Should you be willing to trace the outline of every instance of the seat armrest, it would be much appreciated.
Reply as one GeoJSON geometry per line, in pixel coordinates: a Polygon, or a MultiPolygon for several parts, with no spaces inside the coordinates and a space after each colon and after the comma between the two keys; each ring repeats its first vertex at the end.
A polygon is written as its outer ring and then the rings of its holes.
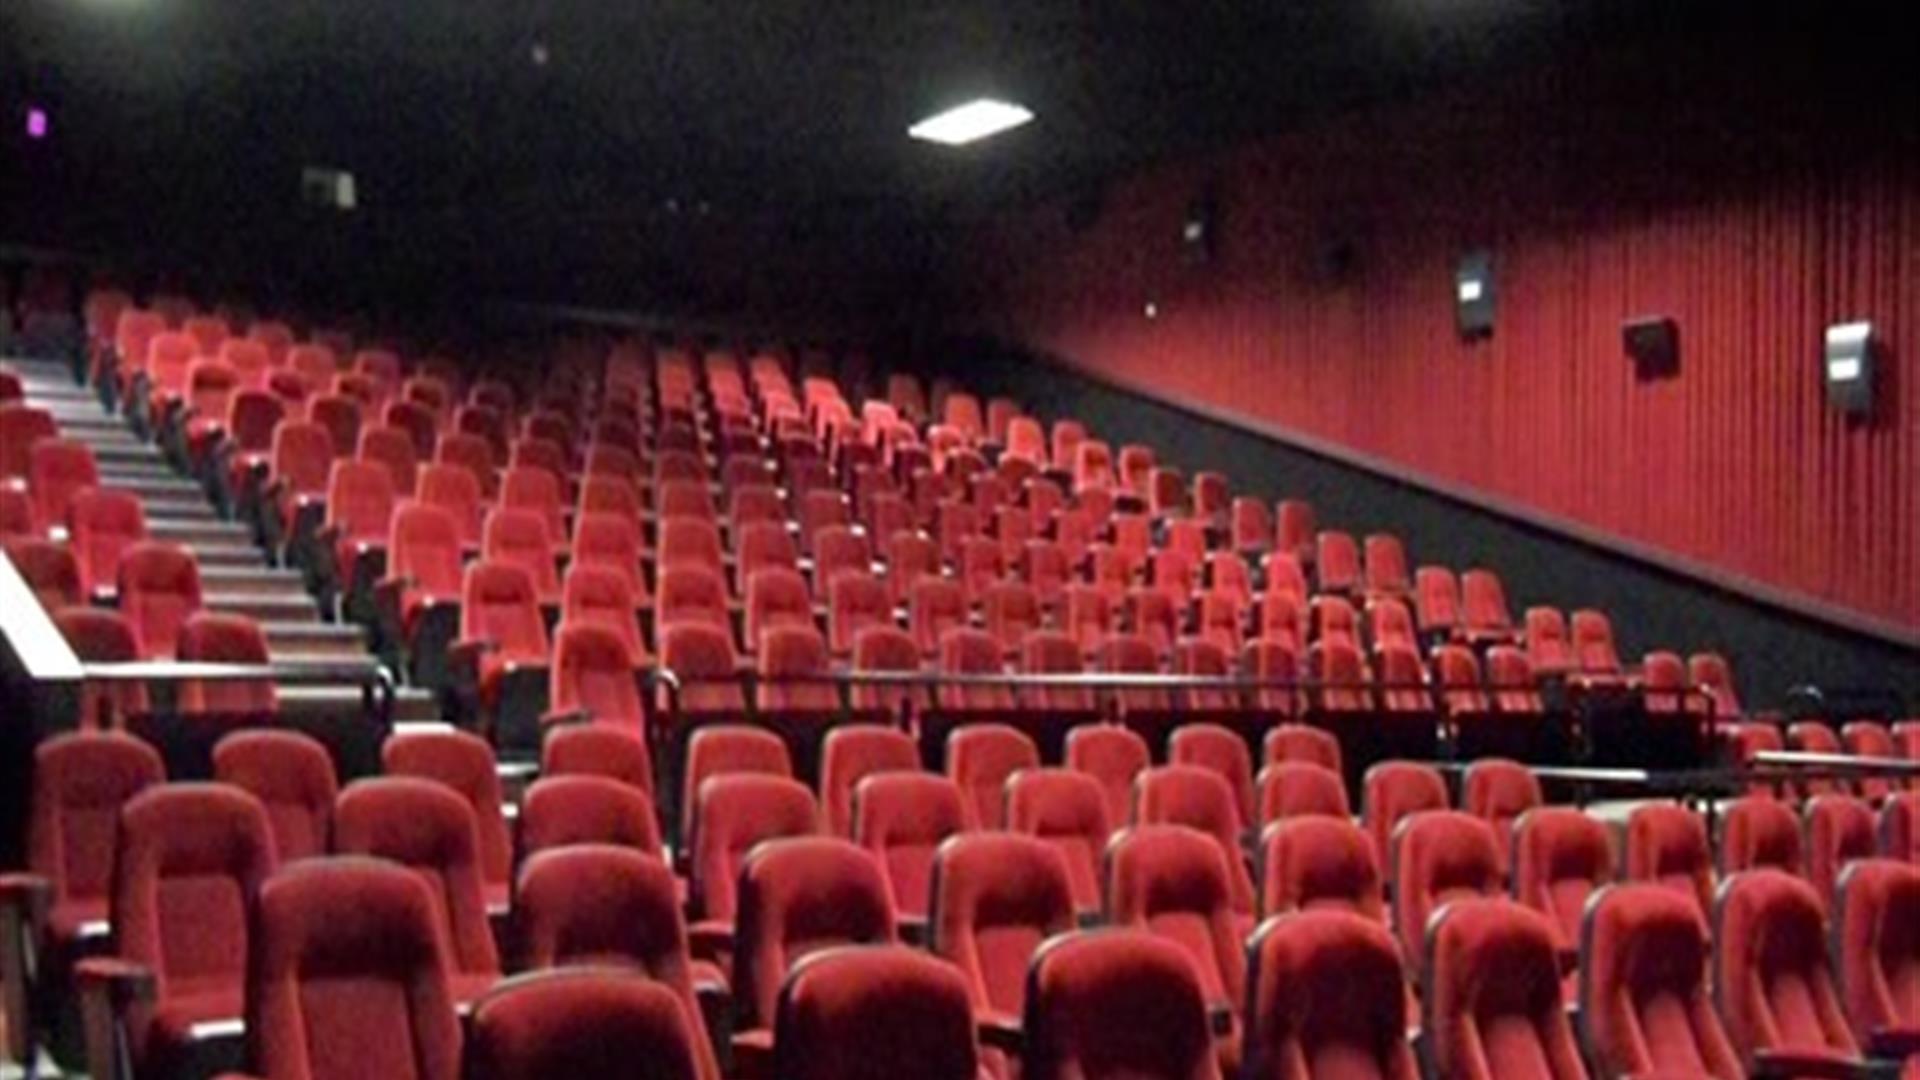
{"type": "Polygon", "coordinates": [[[34,986],[37,980],[38,958],[53,895],[52,882],[36,874],[16,873],[0,875],[0,1009],[4,1009],[5,1049],[11,1061],[30,1061],[36,1040],[32,1003],[37,997],[34,986]]]}
{"type": "Polygon", "coordinates": [[[694,958],[712,961],[730,952],[734,943],[734,923],[710,919],[695,921],[688,926],[688,938],[690,953],[694,958]]]}
{"type": "Polygon", "coordinates": [[[1920,1054],[1920,1028],[1908,1027],[1884,1027],[1873,1029],[1869,1034],[1867,1053],[1873,1058],[1905,1059],[1920,1054]]]}
{"type": "Polygon", "coordinates": [[[1755,1053],[1752,1074],[1755,1080],[1787,1080],[1791,1078],[1819,1078],[1823,1080],[1860,1080],[1873,1075],[1866,1062],[1834,1052],[1810,1049],[1791,1050],[1763,1050],[1755,1053]]]}
{"type": "Polygon", "coordinates": [[[1012,1056],[1019,1056],[1024,1051],[1024,1036],[1019,1017],[997,1012],[984,1011],[976,1013],[975,1020],[979,1040],[982,1045],[1003,1051],[1012,1056]]]}
{"type": "Polygon", "coordinates": [[[750,1031],[734,1033],[731,1038],[731,1047],[732,1068],[729,1074],[739,1080],[771,1080],[774,1066],[773,1035],[771,1028],[759,1028],[750,1031]]]}
{"type": "Polygon", "coordinates": [[[158,982],[154,972],[142,965],[113,957],[90,957],[76,963],[74,973],[84,1030],[88,1074],[96,1080],[134,1080],[145,1037],[146,1015],[157,996],[158,982]]]}

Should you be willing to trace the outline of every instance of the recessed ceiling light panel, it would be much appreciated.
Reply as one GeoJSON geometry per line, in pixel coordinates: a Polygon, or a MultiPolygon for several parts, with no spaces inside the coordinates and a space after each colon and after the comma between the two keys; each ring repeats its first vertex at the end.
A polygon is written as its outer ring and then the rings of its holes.
{"type": "Polygon", "coordinates": [[[909,135],[916,139],[948,145],[962,145],[977,141],[1023,125],[1031,121],[1034,115],[1030,110],[1017,104],[982,98],[944,111],[922,120],[909,128],[909,135]]]}

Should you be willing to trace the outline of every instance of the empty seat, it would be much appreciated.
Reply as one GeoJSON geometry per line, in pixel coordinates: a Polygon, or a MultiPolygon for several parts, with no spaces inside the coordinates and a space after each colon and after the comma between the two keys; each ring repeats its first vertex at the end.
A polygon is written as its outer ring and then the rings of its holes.
{"type": "Polygon", "coordinates": [[[707,567],[695,565],[661,567],[654,609],[654,637],[657,645],[662,643],[666,629],[677,624],[697,623],[721,632],[731,643],[732,627],[726,588],[720,575],[707,567]]]}
{"type": "Polygon", "coordinates": [[[1144,739],[1138,734],[1124,727],[1101,724],[1082,724],[1069,731],[1066,741],[1065,760],[1067,768],[1086,774],[1099,783],[1105,798],[1109,823],[1116,827],[1132,818],[1134,784],[1136,777],[1150,766],[1150,753],[1144,739]]]}
{"type": "Polygon", "coordinates": [[[82,589],[89,594],[113,584],[120,558],[125,549],[148,538],[148,531],[142,504],[136,495],[112,489],[90,488],[76,493],[69,504],[68,541],[77,562],[82,589]]]}
{"type": "Polygon", "coordinates": [[[1920,998],[1914,991],[1920,971],[1920,885],[1920,867],[1889,860],[1861,860],[1844,871],[1833,899],[1832,945],[1840,982],[1842,1005],[1857,1043],[1879,1056],[1896,1056],[1900,1051],[1898,1041],[1920,1031],[1920,998]]]}
{"type": "Polygon", "coordinates": [[[658,858],[661,853],[661,836],[648,792],[610,778],[586,775],[545,777],[531,784],[522,796],[516,838],[523,857],[554,848],[579,844],[603,844],[632,849],[658,858]]]}
{"type": "Polygon", "coordinates": [[[858,784],[867,776],[886,771],[917,771],[920,767],[919,751],[911,737],[899,730],[872,724],[854,724],[834,728],[823,739],[820,781],[823,832],[842,837],[853,835],[852,795],[858,784]]]}
{"type": "MultiPolygon", "coordinates": [[[[1081,645],[1072,638],[1062,633],[1040,631],[1029,635],[1021,649],[1020,670],[1029,675],[1077,675],[1083,672],[1081,645]]],[[[1039,685],[1022,687],[1020,696],[1023,706],[1031,709],[1085,711],[1095,708],[1092,688],[1083,685],[1044,683],[1039,685]]]]}
{"type": "Polygon", "coordinates": [[[59,439],[59,429],[51,414],[45,410],[19,401],[0,402],[0,477],[25,479],[28,475],[31,448],[41,439],[59,439]]]}
{"type": "Polygon", "coordinates": [[[1905,792],[1891,796],[1882,807],[1879,818],[1879,833],[1882,851],[1887,857],[1920,866],[1920,792],[1905,792]]]}
{"type": "Polygon", "coordinates": [[[1043,627],[1043,614],[1040,600],[1036,591],[1027,585],[1010,581],[993,583],[980,596],[985,629],[998,639],[1005,653],[1013,654],[1027,635],[1043,627]]]}
{"type": "Polygon", "coordinates": [[[395,504],[395,495],[390,474],[382,464],[343,458],[334,461],[330,471],[322,539],[328,543],[333,559],[330,569],[335,573],[334,586],[343,591],[350,590],[357,580],[359,561],[361,554],[384,549],[395,504]]]}
{"type": "MultiPolygon", "coordinates": [[[[1206,834],[1181,825],[1141,826],[1117,835],[1107,854],[1108,919],[1116,927],[1143,930],[1181,947],[1198,974],[1202,995],[1210,1009],[1232,1011],[1244,1000],[1245,964],[1243,921],[1231,898],[1227,865],[1216,843],[1206,834]]],[[[1234,1058],[1239,1026],[1236,1019],[1233,1032],[1225,1037],[1225,1057],[1234,1058]]]]}
{"type": "Polygon", "coordinates": [[[1722,719],[1736,719],[1742,715],[1740,701],[1730,666],[1725,657],[1717,653],[1694,653],[1688,660],[1689,682],[1701,688],[1712,698],[1717,716],[1722,719]]]}
{"type": "Polygon", "coordinates": [[[1854,860],[1871,858],[1879,853],[1874,813],[1864,801],[1849,796],[1829,794],[1817,796],[1808,801],[1803,811],[1806,859],[1805,864],[1806,878],[1824,904],[1832,899],[1834,890],[1846,867],[1854,860]]]}
{"type": "Polygon", "coordinates": [[[1607,826],[1577,808],[1554,806],[1531,809],[1519,817],[1512,830],[1511,871],[1515,899],[1547,916],[1555,934],[1555,946],[1566,956],[1579,950],[1581,920],[1590,898],[1613,880],[1615,861],[1607,826]]]}
{"type": "MultiPolygon", "coordinates": [[[[86,662],[120,663],[140,660],[140,649],[131,625],[118,612],[85,606],[68,606],[54,613],[54,624],[79,659],[86,662]]],[[[79,724],[82,729],[110,730],[121,726],[127,718],[148,712],[151,705],[146,685],[137,681],[103,682],[89,679],[80,687],[79,724]]]]}
{"type": "Polygon", "coordinates": [[[784,1080],[880,1080],[909,1074],[941,1080],[976,1080],[980,1061],[966,981],[950,966],[917,950],[883,946],[817,951],[794,966],[780,991],[774,1037],[774,1075],[784,1080]]]}
{"type": "Polygon", "coordinates": [[[260,888],[246,991],[249,1057],[254,1071],[265,1077],[299,1076],[327,1080],[376,1075],[413,1076],[423,1080],[457,1080],[460,1076],[460,1031],[430,888],[407,869],[370,859],[338,858],[306,861],[283,869],[260,888]]]}
{"type": "Polygon", "coordinates": [[[935,859],[929,935],[932,952],[950,961],[966,980],[975,1015],[1001,1023],[1017,1022],[1024,1010],[1027,972],[1034,954],[1048,938],[1073,928],[1075,912],[1066,868],[1057,849],[1034,837],[1003,833],[972,833],[955,838],[940,847],[935,859]]]}
{"type": "Polygon", "coordinates": [[[1538,687],[1535,670],[1526,653],[1513,646],[1497,645],[1488,649],[1486,655],[1486,683],[1495,712],[1510,714],[1535,715],[1541,713],[1544,707],[1538,687]]]}
{"type": "Polygon", "coordinates": [[[1515,820],[1528,811],[1546,803],[1539,781],[1529,769],[1517,762],[1494,758],[1481,758],[1469,764],[1463,780],[1461,800],[1463,810],[1488,822],[1494,833],[1500,857],[1499,863],[1504,873],[1515,820]]]}
{"type": "Polygon", "coordinates": [[[1320,531],[1315,538],[1315,573],[1321,592],[1348,593],[1357,591],[1362,583],[1361,555],[1358,545],[1350,533],[1338,531],[1320,531]]]}
{"type": "Polygon", "coordinates": [[[1269,730],[1263,741],[1264,761],[1269,764],[1290,761],[1304,762],[1318,765],[1337,774],[1343,773],[1343,761],[1339,742],[1331,733],[1303,724],[1281,724],[1269,730]]]}
{"type": "Polygon", "coordinates": [[[903,924],[924,922],[928,909],[934,852],[944,840],[967,830],[966,808],[959,787],[946,777],[918,771],[898,770],[867,775],[854,787],[852,808],[854,840],[873,854],[885,873],[893,910],[903,924]]]}
{"type": "Polygon", "coordinates": [[[4,545],[7,557],[45,611],[52,614],[69,607],[85,604],[87,598],[79,563],[68,545],[50,539],[12,539],[4,545]]]}
{"type": "Polygon", "coordinates": [[[1282,761],[1265,767],[1259,775],[1257,815],[1253,820],[1264,826],[1278,820],[1316,814],[1346,818],[1351,816],[1344,782],[1338,774],[1312,762],[1282,761]]]}
{"type": "Polygon", "coordinates": [[[1796,875],[1802,874],[1804,866],[1804,848],[1799,822],[1791,808],[1767,796],[1748,796],[1736,800],[1725,808],[1719,841],[1719,870],[1723,877],[1758,867],[1771,867],[1796,875]]]}
{"type": "Polygon", "coordinates": [[[1342,911],[1315,911],[1264,925],[1249,944],[1247,1028],[1243,1076],[1295,1080],[1322,1080],[1357,1075],[1389,1080],[1414,1080],[1419,1074],[1406,1036],[1405,977],[1396,944],[1379,922],[1342,911]]]}
{"type": "Polygon", "coordinates": [[[1767,868],[1737,873],[1722,883],[1714,910],[1714,991],[1730,1040],[1749,1070],[1795,1066],[1800,1061],[1827,1067],[1857,1059],[1858,1046],[1847,1023],[1833,977],[1822,902],[1809,884],[1780,870],[1767,868]]]}
{"type": "MultiPolygon", "coordinates": [[[[1490,826],[1482,819],[1458,811],[1430,810],[1409,815],[1395,829],[1391,854],[1394,921],[1409,959],[1422,956],[1430,916],[1445,906],[1467,898],[1502,895],[1504,881],[1498,843],[1490,826]]],[[[1417,972],[1421,970],[1418,960],[1408,964],[1417,972]]]]}
{"type": "Polygon", "coordinates": [[[497,981],[502,968],[488,923],[486,892],[470,806],[458,793],[440,783],[409,777],[395,776],[359,780],[342,791],[335,812],[335,847],[340,853],[376,856],[405,866],[435,894],[426,900],[447,953],[443,958],[455,1000],[470,1001],[497,981]]]}
{"type": "Polygon", "coordinates": [[[817,829],[818,811],[811,793],[802,785],[788,777],[766,773],[742,772],[708,776],[696,791],[698,827],[690,833],[690,896],[702,921],[695,926],[695,933],[730,943],[737,910],[736,884],[742,864],[753,847],[769,839],[810,835],[817,829]]]}
{"type": "Polygon", "coordinates": [[[1249,825],[1257,819],[1251,759],[1245,740],[1231,729],[1215,724],[1186,724],[1175,730],[1168,740],[1168,759],[1170,764],[1191,765],[1211,770],[1222,778],[1232,793],[1241,825],[1249,825]]]}
{"type": "Polygon", "coordinates": [[[794,966],[811,953],[839,945],[892,943],[895,939],[895,922],[883,873],[871,854],[845,840],[821,836],[772,840],[752,849],[740,874],[732,986],[741,1030],[751,1032],[773,1024],[780,985],[794,966]]]}
{"type": "Polygon", "coordinates": [[[1095,931],[1061,937],[1043,947],[1032,968],[1024,1023],[1025,1043],[1021,1075],[1028,1080],[1067,1080],[1071,1078],[1146,1076],[1196,1080],[1219,1080],[1222,1074],[1211,1036],[1207,999],[1194,969],[1179,946],[1139,931],[1095,931]]]}
{"type": "Polygon", "coordinates": [[[1621,666],[1614,642],[1611,624],[1605,614],[1592,608],[1573,611],[1570,621],[1570,635],[1575,665],[1582,674],[1593,676],[1612,676],[1620,674],[1621,666]]]}
{"type": "Polygon", "coordinates": [[[187,617],[200,609],[202,599],[197,560],[187,548],[168,543],[144,542],[127,547],[120,560],[117,581],[120,611],[132,627],[139,642],[143,658],[163,658],[176,656],[179,630],[187,617]]]}
{"type": "Polygon", "coordinates": [[[1655,885],[1620,885],[1604,890],[1586,910],[1581,937],[1580,1010],[1588,1058],[1604,1076],[1743,1076],[1743,1072],[1709,996],[1707,979],[1708,943],[1700,914],[1689,899],[1655,885]]]}
{"type": "Polygon", "coordinates": [[[447,513],[456,525],[464,548],[477,550],[481,544],[484,504],[481,483],[470,470],[456,465],[438,463],[421,467],[417,476],[416,497],[420,503],[436,507],[447,513]]]}
{"type": "Polygon", "coordinates": [[[1448,798],[1444,780],[1429,766],[1411,762],[1391,761],[1377,764],[1368,769],[1364,779],[1362,814],[1369,833],[1374,840],[1376,855],[1382,866],[1387,865],[1392,852],[1391,839],[1400,820],[1418,812],[1448,809],[1448,798]]]}
{"type": "MultiPolygon", "coordinates": [[[[179,627],[177,644],[178,656],[181,661],[224,664],[263,665],[270,662],[266,636],[254,619],[244,615],[202,611],[190,615],[179,627]]],[[[182,713],[217,713],[256,716],[276,712],[278,705],[274,682],[263,679],[230,680],[192,679],[179,682],[177,704],[182,713]]]]}
{"type": "Polygon", "coordinates": [[[1310,815],[1281,820],[1268,827],[1262,838],[1262,877],[1259,910],[1263,918],[1292,912],[1331,909],[1351,912],[1382,926],[1386,925],[1383,880],[1368,834],[1346,818],[1310,815]]]}
{"type": "MultiPolygon", "coordinates": [[[[1096,669],[1105,673],[1120,675],[1159,675],[1158,651],[1146,638],[1131,634],[1114,634],[1102,640],[1096,651],[1094,660],[1096,669]]],[[[1143,687],[1118,687],[1108,691],[1122,711],[1166,712],[1172,708],[1169,692],[1161,687],[1143,687]]]]}
{"type": "Polygon", "coordinates": [[[1527,609],[1524,614],[1526,657],[1534,672],[1544,675],[1562,675],[1575,671],[1578,665],[1563,614],[1559,609],[1546,606],[1535,606],[1527,609]]]}
{"type": "Polygon", "coordinates": [[[411,497],[416,490],[418,468],[416,451],[411,435],[398,428],[375,425],[361,432],[357,453],[359,459],[380,464],[388,470],[396,496],[411,497]]]}
{"type": "Polygon", "coordinates": [[[1032,738],[1007,724],[967,724],[948,733],[946,748],[946,770],[965,797],[969,821],[977,828],[1000,829],[1005,823],[1004,800],[1007,780],[1019,770],[1037,768],[1040,764],[1038,751],[1032,738]]]}
{"type": "MultiPolygon", "coordinates": [[[[986,632],[954,627],[947,631],[940,642],[939,671],[944,675],[993,676],[1004,672],[999,642],[986,632]]],[[[983,683],[979,684],[943,684],[936,687],[937,702],[942,708],[962,711],[1010,709],[1014,707],[1014,694],[1011,685],[983,683]]]]}
{"type": "Polygon", "coordinates": [[[1006,784],[1006,829],[1035,837],[1058,852],[1066,877],[1074,911],[1085,917],[1098,912],[1101,906],[1100,863],[1110,831],[1107,805],[1099,783],[1086,774],[1063,768],[1032,768],[1015,773],[1006,784]]]}
{"type": "Polygon", "coordinates": [[[1559,990],[1558,968],[1549,928],[1543,916],[1504,899],[1458,901],[1444,908],[1424,936],[1423,1030],[1428,1036],[1435,1080],[1462,1080],[1514,1073],[1547,1080],[1585,1080],[1586,1072],[1559,990]]]}
{"type": "Polygon", "coordinates": [[[840,706],[838,686],[824,678],[829,675],[831,662],[825,641],[809,621],[806,625],[777,625],[763,631],[757,669],[756,705],[762,713],[794,716],[817,722],[825,720],[838,711],[840,706]]]}
{"type": "Polygon", "coordinates": [[[510,879],[511,845],[504,815],[502,794],[495,755],[486,741],[470,733],[458,731],[426,731],[391,735],[382,746],[381,763],[387,775],[430,780],[458,794],[468,809],[475,838],[475,851],[489,904],[503,907],[510,879]]]}
{"type": "Polygon", "coordinates": [[[478,1080],[537,1080],[545,1077],[614,1075],[644,1062],[650,1075],[696,1080],[717,1080],[719,1075],[692,1000],[660,982],[631,973],[589,970],[537,972],[507,981],[474,1004],[466,1053],[470,1074],[478,1080]]]}
{"type": "Polygon", "coordinates": [[[1626,832],[1625,879],[1662,885],[1689,900],[1704,925],[1712,908],[1713,857],[1705,825],[1698,815],[1682,806],[1668,803],[1649,803],[1636,808],[1629,817],[1626,832]]]}
{"type": "Polygon", "coordinates": [[[617,724],[564,724],[549,730],[542,741],[540,767],[542,776],[593,775],[611,778],[643,791],[651,791],[654,785],[650,752],[643,737],[637,730],[617,724]]]}
{"type": "Polygon", "coordinates": [[[1475,568],[1460,575],[1460,631],[1468,642],[1506,641],[1513,639],[1513,627],[1503,585],[1498,575],[1491,571],[1475,568]]]}
{"type": "Polygon", "coordinates": [[[968,619],[967,603],[963,589],[957,582],[924,575],[909,591],[909,626],[924,655],[933,656],[938,652],[941,636],[949,630],[966,626],[968,619]]]}
{"type": "Polygon", "coordinates": [[[454,645],[455,656],[466,668],[483,709],[492,710],[500,703],[507,680],[520,673],[538,677],[538,684],[544,688],[551,649],[536,584],[521,566],[482,560],[467,567],[462,591],[460,641],[454,645]]]}
{"type": "Polygon", "coordinates": [[[542,515],[534,511],[501,505],[487,514],[482,535],[482,558],[491,563],[516,566],[526,572],[542,605],[557,605],[560,600],[560,580],[554,553],[554,540],[558,534],[551,532],[542,515]]]}
{"type": "Polygon", "coordinates": [[[29,449],[28,486],[39,521],[50,524],[67,522],[70,502],[79,491],[101,485],[100,476],[92,451],[85,443],[59,438],[45,438],[34,442],[29,449]]]}
{"type": "MultiPolygon", "coordinates": [[[[155,786],[128,800],[119,813],[111,899],[115,959],[138,966],[153,977],[156,995],[137,1016],[121,1015],[137,1069],[163,1075],[189,1067],[193,1044],[207,1036],[195,1030],[200,1025],[232,1022],[241,1018],[244,978],[249,950],[249,903],[278,864],[269,824],[260,802],[241,789],[219,784],[177,783],[155,786]]],[[[82,961],[78,976],[85,995],[90,982],[87,961],[82,961]]],[[[123,1002],[114,1002],[110,1011],[120,1015],[123,1002]]]]}
{"type": "Polygon", "coordinates": [[[263,805],[281,863],[325,854],[330,848],[331,818],[338,787],[334,763],[324,746],[309,736],[294,731],[272,730],[244,730],[225,735],[213,749],[214,778],[222,783],[233,785],[252,794],[263,805]]]}

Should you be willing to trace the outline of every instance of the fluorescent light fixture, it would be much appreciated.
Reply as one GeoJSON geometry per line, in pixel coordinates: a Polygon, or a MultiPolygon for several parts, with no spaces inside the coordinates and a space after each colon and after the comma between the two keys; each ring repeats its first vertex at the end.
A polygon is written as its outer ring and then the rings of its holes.
{"type": "Polygon", "coordinates": [[[1862,359],[1858,355],[1849,357],[1830,359],[1828,363],[1828,375],[1830,380],[1837,382],[1846,382],[1856,380],[1862,375],[1862,359]]]}
{"type": "Polygon", "coordinates": [[[1033,119],[1033,113],[1021,105],[990,99],[982,98],[928,117],[910,127],[908,133],[912,138],[948,145],[964,145],[1024,125],[1033,119]]]}

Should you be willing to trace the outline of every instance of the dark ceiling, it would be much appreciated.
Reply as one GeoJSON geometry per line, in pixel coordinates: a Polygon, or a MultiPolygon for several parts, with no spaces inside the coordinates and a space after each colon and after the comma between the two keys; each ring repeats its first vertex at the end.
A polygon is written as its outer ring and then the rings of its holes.
{"type": "Polygon", "coordinates": [[[272,232],[296,212],[301,166],[345,167],[357,176],[362,211],[336,255],[416,259],[420,276],[481,262],[538,270],[544,292],[565,296],[593,272],[617,285],[634,272],[622,261],[666,230],[732,229],[749,238],[734,250],[791,241],[885,248],[895,263],[912,263],[920,236],[1019,200],[1075,189],[1140,164],[1310,122],[1327,113],[1649,40],[1699,39],[1754,20],[1764,0],[1265,0],[1030,0],[1023,4],[931,0],[0,0],[0,94],[9,117],[0,134],[0,242],[27,238],[104,251],[147,241],[176,252],[183,237],[272,232]],[[909,141],[906,126],[931,111],[988,92],[1033,107],[1037,122],[986,144],[953,150],[909,141]],[[17,118],[30,101],[51,108],[54,137],[29,146],[17,118]]]}
{"type": "Polygon", "coordinates": [[[13,96],[51,102],[66,145],[104,167],[219,172],[288,190],[302,163],[351,167],[367,199],[425,210],[531,200],[620,217],[673,200],[730,214],[841,215],[961,209],[1077,182],[1137,163],[1499,65],[1534,62],[1568,42],[1616,32],[1640,20],[1635,0],[1272,0],[1262,3],[1031,0],[1027,3],[745,0],[12,0],[0,5],[13,96]],[[999,141],[958,151],[910,143],[903,130],[925,112],[986,91],[1033,106],[1039,122],[999,141]]]}

